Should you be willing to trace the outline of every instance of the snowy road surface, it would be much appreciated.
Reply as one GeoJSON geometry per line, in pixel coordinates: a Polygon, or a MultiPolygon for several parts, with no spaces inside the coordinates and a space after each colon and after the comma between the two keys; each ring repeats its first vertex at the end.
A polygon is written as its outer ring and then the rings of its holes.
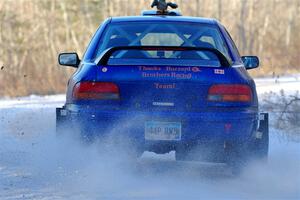
{"type": "MultiPolygon", "coordinates": [[[[289,141],[281,136],[285,134],[271,127],[270,156],[268,164],[252,163],[239,178],[233,178],[225,166],[212,164],[192,162],[175,162],[174,152],[164,155],[156,155],[147,151],[138,162],[129,164],[116,157],[127,157],[118,152],[109,156],[100,152],[97,145],[84,146],[77,141],[70,138],[55,138],[55,107],[63,104],[64,99],[62,95],[43,97],[34,96],[15,99],[0,100],[0,200],[31,199],[51,200],[56,199],[166,199],[300,199],[300,143],[289,141]]],[[[297,78],[287,78],[278,83],[271,79],[257,79],[258,93],[272,91],[278,92],[281,88],[287,88],[292,92],[300,88],[300,83],[297,78]]]]}

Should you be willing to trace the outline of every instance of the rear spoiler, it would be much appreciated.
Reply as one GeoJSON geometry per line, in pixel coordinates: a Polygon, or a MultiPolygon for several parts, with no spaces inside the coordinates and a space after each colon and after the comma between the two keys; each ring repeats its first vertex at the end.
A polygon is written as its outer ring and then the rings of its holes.
{"type": "Polygon", "coordinates": [[[133,50],[152,51],[206,51],[214,53],[218,58],[222,67],[230,67],[231,65],[230,61],[227,59],[225,55],[218,50],[213,48],[197,47],[188,47],[168,46],[119,46],[117,47],[113,47],[105,50],[96,60],[96,64],[98,65],[105,66],[107,65],[109,60],[113,53],[117,51],[124,50],[133,50]]]}

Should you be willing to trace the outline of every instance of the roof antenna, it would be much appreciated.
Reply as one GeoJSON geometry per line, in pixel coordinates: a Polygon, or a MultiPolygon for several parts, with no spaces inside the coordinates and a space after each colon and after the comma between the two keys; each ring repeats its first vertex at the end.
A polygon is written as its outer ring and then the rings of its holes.
{"type": "Polygon", "coordinates": [[[170,2],[166,3],[166,0],[154,0],[151,6],[153,9],[153,7],[157,7],[158,12],[163,13],[167,13],[168,11],[168,7],[172,7],[170,8],[174,9],[178,8],[178,6],[176,3],[172,3],[170,2]]]}

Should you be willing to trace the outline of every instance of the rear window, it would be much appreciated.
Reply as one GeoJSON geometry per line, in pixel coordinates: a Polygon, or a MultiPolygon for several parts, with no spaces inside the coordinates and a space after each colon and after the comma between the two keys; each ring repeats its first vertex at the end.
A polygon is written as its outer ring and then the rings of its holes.
{"type": "MultiPolygon", "coordinates": [[[[196,23],[187,23],[157,22],[153,23],[145,22],[127,22],[125,23],[111,23],[104,33],[98,46],[95,53],[94,59],[100,56],[103,51],[109,48],[119,46],[166,46],[189,47],[195,47],[214,48],[222,52],[231,61],[228,51],[228,48],[218,28],[212,25],[196,23]]],[[[174,61],[174,63],[180,59],[184,65],[185,64],[184,60],[188,61],[189,64],[194,62],[198,64],[204,64],[216,66],[220,65],[217,58],[213,53],[206,51],[140,51],[134,50],[119,51],[113,54],[110,60],[112,63],[117,64],[120,62],[124,63],[125,60],[129,61],[133,59],[140,64],[144,64],[149,63],[150,58],[152,63],[156,63],[155,60],[165,60],[167,64],[174,61]]]]}

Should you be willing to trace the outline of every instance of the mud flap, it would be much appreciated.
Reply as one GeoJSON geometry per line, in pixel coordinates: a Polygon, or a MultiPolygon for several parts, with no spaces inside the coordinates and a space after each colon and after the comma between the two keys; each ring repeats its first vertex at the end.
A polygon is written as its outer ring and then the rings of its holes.
{"type": "Polygon", "coordinates": [[[58,135],[62,133],[65,129],[66,127],[68,122],[67,113],[66,109],[63,107],[61,108],[56,108],[56,132],[58,135]]]}
{"type": "Polygon", "coordinates": [[[255,139],[253,147],[253,150],[256,155],[254,155],[258,158],[266,159],[268,157],[269,147],[269,114],[267,113],[261,113],[259,117],[259,127],[256,133],[255,134],[255,139]]]}

